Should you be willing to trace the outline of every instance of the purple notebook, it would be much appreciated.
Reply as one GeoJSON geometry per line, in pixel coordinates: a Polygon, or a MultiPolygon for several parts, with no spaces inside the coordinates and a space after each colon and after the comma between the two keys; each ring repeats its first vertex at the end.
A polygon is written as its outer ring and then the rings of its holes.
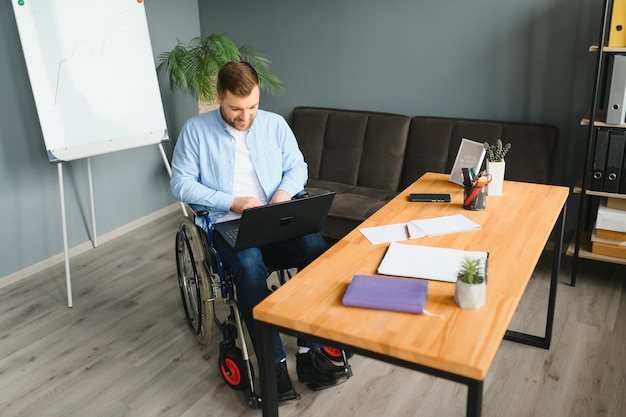
{"type": "Polygon", "coordinates": [[[367,308],[417,313],[422,313],[424,309],[428,292],[428,282],[424,280],[411,278],[389,277],[362,275],[355,275],[348,287],[343,298],[343,304],[347,306],[363,307],[367,308]]]}

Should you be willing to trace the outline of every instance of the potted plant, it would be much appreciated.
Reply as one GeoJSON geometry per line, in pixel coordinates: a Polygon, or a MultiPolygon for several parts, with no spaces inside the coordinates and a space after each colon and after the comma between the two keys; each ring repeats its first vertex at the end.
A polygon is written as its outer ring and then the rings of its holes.
{"type": "Polygon", "coordinates": [[[487,159],[486,167],[487,171],[491,176],[491,181],[487,187],[487,195],[492,196],[501,196],[504,178],[505,168],[505,162],[504,158],[511,147],[511,143],[503,144],[501,139],[497,139],[495,146],[485,141],[483,145],[486,151],[486,161],[487,159]]]}
{"type": "Polygon", "coordinates": [[[215,103],[216,82],[216,76],[223,65],[232,61],[245,61],[250,63],[258,73],[261,90],[272,95],[280,94],[283,89],[283,83],[268,70],[270,62],[265,56],[246,45],[238,47],[226,34],[217,32],[207,37],[195,37],[188,43],[184,43],[179,40],[176,46],[170,51],[161,53],[158,58],[157,74],[167,75],[172,90],[179,90],[194,97],[199,103],[199,112],[202,113],[211,107],[211,103],[215,103]]]}
{"type": "Polygon", "coordinates": [[[455,301],[460,307],[470,309],[477,309],[484,305],[486,296],[486,276],[484,268],[480,266],[482,261],[478,258],[465,257],[458,272],[454,298],[455,301]]]}

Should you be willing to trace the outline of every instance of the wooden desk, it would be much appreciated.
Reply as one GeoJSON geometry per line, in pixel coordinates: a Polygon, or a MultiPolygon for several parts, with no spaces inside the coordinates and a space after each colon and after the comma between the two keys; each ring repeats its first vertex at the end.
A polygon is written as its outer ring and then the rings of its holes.
{"type": "Polygon", "coordinates": [[[422,315],[342,306],[342,297],[354,274],[374,274],[389,244],[372,245],[358,230],[354,230],[296,276],[254,308],[264,416],[277,416],[276,385],[273,358],[272,331],[303,335],[313,340],[345,348],[357,353],[468,385],[467,416],[480,416],[482,409],[482,384],[503,338],[547,348],[550,344],[560,261],[565,207],[570,189],[563,187],[505,181],[503,197],[487,197],[486,211],[469,211],[462,209],[463,188],[448,181],[448,175],[427,173],[363,223],[362,228],[461,213],[480,224],[480,230],[420,238],[402,242],[459,249],[490,252],[486,304],[478,310],[460,309],[453,300],[455,284],[430,281],[426,309],[445,318],[436,318],[422,315]],[[509,324],[553,229],[556,233],[552,276],[545,336],[540,337],[507,331],[509,324]],[[451,193],[451,203],[409,203],[406,198],[409,192],[436,193],[451,193]]]}

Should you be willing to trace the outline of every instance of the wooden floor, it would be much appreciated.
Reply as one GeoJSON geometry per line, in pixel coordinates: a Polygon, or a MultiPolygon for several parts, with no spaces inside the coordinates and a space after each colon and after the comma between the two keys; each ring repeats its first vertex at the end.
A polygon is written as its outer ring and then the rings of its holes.
{"type": "MultiPolygon", "coordinates": [[[[174,237],[180,216],[176,213],[71,259],[74,301],[73,309],[66,308],[64,268],[62,264],[0,289],[0,416],[78,416],[82,417],[113,416],[260,416],[261,411],[249,409],[245,393],[233,391],[225,384],[217,369],[219,332],[207,347],[200,346],[186,325],[178,293],[174,254],[174,237]]],[[[557,301],[553,344],[549,351],[503,341],[485,383],[483,415],[492,417],[513,416],[552,417],[593,416],[614,417],[626,415],[626,267],[582,260],[576,288],[568,286],[572,258],[564,257],[557,301]]],[[[280,408],[280,416],[465,416],[466,387],[356,355],[351,361],[355,377],[338,387],[316,393],[294,382],[303,399],[280,408]]],[[[541,335],[544,329],[551,254],[547,253],[539,265],[510,329],[541,335]]],[[[295,340],[285,336],[290,372],[295,376],[295,340]]]]}

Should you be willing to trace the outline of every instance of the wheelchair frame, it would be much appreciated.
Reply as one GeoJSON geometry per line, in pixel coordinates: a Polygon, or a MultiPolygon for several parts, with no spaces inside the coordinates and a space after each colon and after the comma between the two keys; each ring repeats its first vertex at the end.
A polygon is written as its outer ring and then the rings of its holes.
{"type": "MultiPolygon", "coordinates": [[[[213,333],[213,323],[222,334],[223,339],[220,343],[219,354],[219,369],[226,383],[233,389],[242,391],[248,390],[249,397],[248,402],[251,408],[256,409],[261,407],[261,398],[255,390],[254,379],[254,369],[248,354],[241,317],[236,300],[236,289],[232,278],[225,268],[220,255],[214,247],[213,242],[215,232],[206,207],[195,205],[189,205],[192,211],[192,216],[185,215],[179,224],[175,245],[177,270],[180,293],[187,323],[200,343],[206,345],[211,341],[213,333]],[[215,303],[218,295],[229,308],[227,317],[221,321],[216,312],[215,303]],[[205,221],[205,228],[195,225],[195,217],[202,217],[205,221]],[[238,338],[241,348],[236,346],[238,338]]],[[[347,359],[353,355],[327,345],[321,350],[329,359],[341,362],[350,369],[347,359]]],[[[276,269],[268,267],[267,277],[276,272],[280,286],[293,276],[288,269],[276,269]]],[[[277,289],[272,285],[271,290],[277,289]]]]}
{"type": "MultiPolygon", "coordinates": [[[[231,276],[227,273],[220,255],[214,247],[213,242],[214,230],[206,208],[190,204],[194,217],[203,217],[207,228],[198,227],[190,216],[186,216],[180,221],[176,239],[176,257],[179,286],[187,323],[200,343],[204,345],[208,344],[213,336],[213,323],[223,335],[223,339],[220,343],[219,366],[222,375],[229,386],[236,390],[249,390],[249,404],[254,410],[261,407],[261,399],[255,391],[254,378],[254,369],[250,360],[242,322],[236,300],[236,290],[231,276]],[[229,307],[229,314],[223,321],[216,314],[215,303],[218,294],[229,307]],[[242,347],[237,347],[237,338],[242,347]]],[[[267,277],[273,272],[277,273],[281,286],[291,275],[290,270],[269,269],[267,277]]]]}

